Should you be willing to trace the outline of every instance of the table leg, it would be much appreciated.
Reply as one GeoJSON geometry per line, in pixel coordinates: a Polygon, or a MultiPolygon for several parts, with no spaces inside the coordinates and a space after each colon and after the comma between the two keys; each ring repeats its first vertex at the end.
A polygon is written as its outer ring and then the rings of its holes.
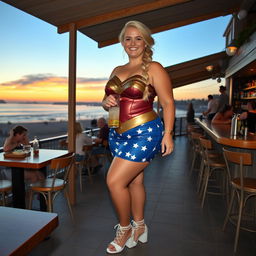
{"type": "MultiPolygon", "coordinates": [[[[40,207],[40,211],[45,211],[45,212],[47,211],[47,207],[44,196],[41,194],[39,196],[40,207]]],[[[43,168],[39,169],[40,173],[41,171],[46,178],[46,172],[47,168],[45,167],[44,166],[43,168]]]]}
{"type": "Polygon", "coordinates": [[[13,207],[17,208],[21,208],[25,209],[26,208],[25,201],[25,193],[24,174],[24,169],[22,168],[17,168],[13,167],[12,170],[12,184],[13,202],[13,207]]]}

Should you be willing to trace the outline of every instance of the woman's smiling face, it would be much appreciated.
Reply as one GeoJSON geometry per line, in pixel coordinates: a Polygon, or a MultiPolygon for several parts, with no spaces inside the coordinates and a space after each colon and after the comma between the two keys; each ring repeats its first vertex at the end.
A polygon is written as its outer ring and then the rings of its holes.
{"type": "Polygon", "coordinates": [[[146,44],[145,43],[141,33],[140,32],[137,28],[133,27],[128,27],[125,32],[124,37],[122,44],[124,48],[124,49],[129,57],[130,58],[136,58],[142,56],[144,52],[146,44]]]}

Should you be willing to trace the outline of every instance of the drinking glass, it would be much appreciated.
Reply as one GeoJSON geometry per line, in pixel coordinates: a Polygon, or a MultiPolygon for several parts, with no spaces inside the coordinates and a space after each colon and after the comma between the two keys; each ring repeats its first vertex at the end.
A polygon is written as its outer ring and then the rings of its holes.
{"type": "Polygon", "coordinates": [[[120,111],[119,102],[119,96],[117,95],[115,95],[115,97],[117,101],[117,106],[112,106],[114,107],[109,108],[109,113],[108,124],[109,128],[118,128],[119,126],[119,115],[120,111]]]}
{"type": "Polygon", "coordinates": [[[27,145],[23,145],[23,151],[26,153],[30,153],[31,151],[31,145],[29,144],[27,145]]]}

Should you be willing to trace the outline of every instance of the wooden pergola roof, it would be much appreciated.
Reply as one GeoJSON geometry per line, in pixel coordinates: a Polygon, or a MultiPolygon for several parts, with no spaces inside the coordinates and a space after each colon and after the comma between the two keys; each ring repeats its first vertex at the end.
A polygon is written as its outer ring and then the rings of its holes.
{"type": "Polygon", "coordinates": [[[159,32],[201,21],[230,14],[238,10],[243,2],[242,0],[158,0],[67,0],[2,0],[7,3],[21,10],[57,27],[59,33],[70,32],[70,25],[74,24],[76,29],[96,41],[100,47],[112,44],[117,42],[118,35],[124,23],[130,20],[138,20],[144,23],[151,29],[153,33],[159,32]]]}
{"type": "Polygon", "coordinates": [[[225,52],[221,52],[206,56],[196,59],[185,62],[170,66],[165,68],[172,80],[173,88],[184,86],[189,84],[212,78],[224,77],[225,70],[227,63],[227,56],[225,52]],[[213,70],[209,72],[206,69],[207,66],[212,66],[213,70]]]}

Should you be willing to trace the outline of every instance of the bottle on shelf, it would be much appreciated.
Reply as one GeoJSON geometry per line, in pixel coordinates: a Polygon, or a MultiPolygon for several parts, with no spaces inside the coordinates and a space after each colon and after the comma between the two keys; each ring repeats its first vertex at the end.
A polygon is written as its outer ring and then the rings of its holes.
{"type": "Polygon", "coordinates": [[[33,151],[34,155],[38,155],[39,153],[39,141],[35,135],[33,142],[33,151]]]}

